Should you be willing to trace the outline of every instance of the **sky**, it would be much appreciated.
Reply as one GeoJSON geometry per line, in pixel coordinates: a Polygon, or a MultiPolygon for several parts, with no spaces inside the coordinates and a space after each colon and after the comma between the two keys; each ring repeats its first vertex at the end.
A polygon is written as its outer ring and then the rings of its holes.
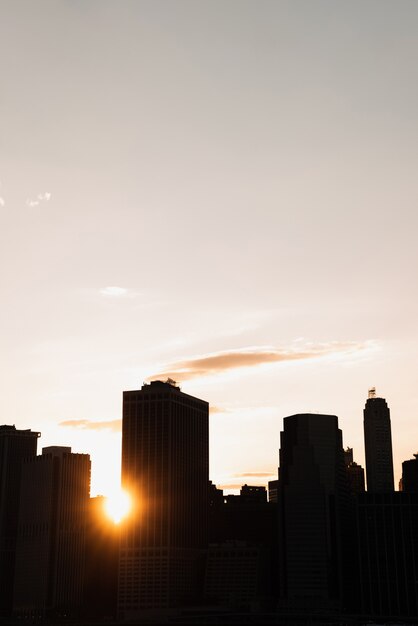
{"type": "Polygon", "coordinates": [[[232,492],[244,484],[264,484],[276,476],[284,416],[304,412],[337,414],[345,446],[354,447],[354,459],[364,465],[363,410],[369,388],[374,386],[390,406],[396,482],[403,462],[418,451],[417,305],[418,93],[418,2],[405,0],[0,0],[0,422],[42,432],[39,446],[66,445],[92,456],[92,494],[110,494],[120,483],[122,390],[137,389],[150,379],[171,376],[184,391],[210,402],[210,477],[218,485],[232,492]]]}

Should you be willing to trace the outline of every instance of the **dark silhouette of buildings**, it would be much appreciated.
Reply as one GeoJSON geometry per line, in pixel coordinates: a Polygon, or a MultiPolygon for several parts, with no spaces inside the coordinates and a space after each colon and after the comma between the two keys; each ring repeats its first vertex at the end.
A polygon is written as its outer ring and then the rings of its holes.
{"type": "Polygon", "coordinates": [[[24,459],[22,466],[19,524],[16,557],[16,568],[13,609],[15,614],[22,617],[39,618],[51,615],[69,616],[78,614],[82,606],[83,596],[85,553],[85,537],[90,491],[90,457],[86,454],[72,454],[70,447],[51,446],[43,448],[42,455],[24,459]]]}
{"type": "Polygon", "coordinates": [[[415,622],[418,611],[418,455],[402,464],[403,493],[394,493],[390,417],[386,401],[370,390],[364,413],[368,492],[364,490],[364,469],[353,460],[353,448],[342,449],[342,433],[335,415],[301,414],[286,417],[281,435],[279,478],[268,483],[268,496],[265,486],[242,485],[239,495],[226,495],[208,480],[208,403],[182,392],[173,381],[146,383],[141,390],[123,392],[122,483],[133,499],[133,510],[120,527],[110,523],[103,514],[104,498],[89,498],[90,456],[74,454],[66,447],[44,447],[41,456],[35,456],[38,433],[0,425],[0,548],[1,616],[6,624],[12,610],[21,621],[49,619],[143,621],[157,623],[229,623],[256,622],[256,616],[268,623],[335,623],[350,614],[345,623],[363,623],[370,620],[415,622]]]}
{"type": "Polygon", "coordinates": [[[353,448],[348,447],[344,449],[344,459],[346,467],[348,467],[352,462],[353,464],[353,448]]]}
{"type": "Polygon", "coordinates": [[[352,495],[353,494],[361,493],[365,491],[365,483],[364,470],[362,466],[353,461],[347,468],[347,473],[349,489],[352,495]]]}
{"type": "Polygon", "coordinates": [[[264,596],[269,583],[268,576],[272,574],[268,566],[269,554],[265,547],[259,543],[254,544],[244,541],[230,540],[216,544],[210,544],[208,550],[205,581],[205,599],[208,604],[246,610],[255,607],[260,598],[264,596]]]}
{"type": "Polygon", "coordinates": [[[208,493],[209,511],[216,508],[220,506],[224,503],[224,497],[223,490],[218,488],[212,481],[209,481],[208,488],[208,493]]]}
{"type": "Polygon", "coordinates": [[[342,433],[338,426],[338,417],[331,415],[309,414],[298,414],[284,418],[284,429],[281,435],[279,478],[279,574],[281,605],[306,610],[318,609],[339,610],[344,606],[344,574],[349,575],[350,570],[345,559],[348,535],[347,531],[349,498],[342,443],[342,433]]]}
{"type": "Polygon", "coordinates": [[[389,493],[394,491],[394,482],[392,448],[391,429],[390,412],[385,399],[376,397],[376,392],[374,387],[369,392],[364,411],[364,433],[367,481],[367,491],[371,493],[389,493]]]}
{"type": "Polygon", "coordinates": [[[195,602],[203,586],[204,555],[207,547],[208,493],[209,472],[208,467],[208,403],[184,393],[171,381],[146,384],[138,391],[126,391],[123,395],[122,464],[122,486],[132,495],[134,512],[122,527],[119,576],[118,610],[121,618],[133,619],[143,611],[166,609],[195,602]]]}
{"type": "Polygon", "coordinates": [[[418,454],[414,454],[414,459],[409,460],[402,462],[402,491],[408,493],[418,493],[418,454]]]}
{"type": "Polygon", "coordinates": [[[241,487],[240,492],[240,498],[243,503],[267,503],[267,492],[265,486],[250,486],[246,484],[241,487]]]}
{"type": "Polygon", "coordinates": [[[268,484],[268,498],[269,502],[272,502],[277,503],[278,501],[278,487],[279,483],[278,479],[267,482],[269,483],[268,484]]]}
{"type": "Polygon", "coordinates": [[[418,615],[418,586],[417,582],[418,562],[418,494],[393,492],[385,494],[363,493],[356,497],[356,518],[357,522],[359,566],[357,571],[360,593],[360,605],[357,611],[363,615],[384,620],[396,618],[416,619],[418,615]]]}
{"type": "Polygon", "coordinates": [[[206,603],[246,609],[257,606],[273,606],[277,601],[277,504],[267,501],[267,492],[265,486],[254,486],[242,485],[239,495],[226,495],[222,501],[218,499],[210,508],[209,523],[209,546],[206,570],[205,585],[206,603]]]}
{"type": "Polygon", "coordinates": [[[351,494],[361,493],[365,491],[365,486],[364,469],[353,460],[353,448],[346,448],[344,451],[344,458],[346,467],[348,482],[349,489],[351,494]]]}
{"type": "Polygon", "coordinates": [[[83,603],[83,614],[86,618],[108,620],[115,619],[117,606],[117,586],[119,551],[119,536],[120,526],[109,519],[104,510],[105,508],[106,498],[102,496],[90,498],[86,532],[86,550],[83,603]]]}
{"type": "Polygon", "coordinates": [[[251,486],[244,484],[240,489],[240,495],[231,494],[224,496],[224,501],[232,505],[236,504],[242,507],[245,504],[250,504],[250,505],[267,503],[267,491],[265,486],[251,486]]]}
{"type": "Polygon", "coordinates": [[[21,468],[22,460],[26,457],[36,456],[37,440],[41,433],[25,430],[17,430],[15,426],[3,425],[0,428],[0,616],[9,616],[12,609],[16,546],[18,523],[18,515],[20,491],[21,468]]]}

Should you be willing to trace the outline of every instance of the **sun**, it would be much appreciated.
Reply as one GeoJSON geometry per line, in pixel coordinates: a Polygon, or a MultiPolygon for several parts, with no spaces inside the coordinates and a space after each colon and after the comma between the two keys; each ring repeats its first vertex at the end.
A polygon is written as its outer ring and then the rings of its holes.
{"type": "Polygon", "coordinates": [[[132,504],[131,499],[128,493],[121,489],[106,498],[104,507],[107,515],[115,524],[119,524],[129,513],[131,509],[132,504]]]}

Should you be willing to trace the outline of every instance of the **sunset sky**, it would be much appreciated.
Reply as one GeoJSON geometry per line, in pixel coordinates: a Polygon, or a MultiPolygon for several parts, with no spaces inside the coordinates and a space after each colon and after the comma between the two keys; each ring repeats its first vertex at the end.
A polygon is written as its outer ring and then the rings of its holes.
{"type": "Polygon", "coordinates": [[[418,1],[407,0],[0,0],[0,341],[0,422],[41,431],[40,446],[65,445],[92,455],[92,494],[109,494],[119,482],[122,390],[136,389],[151,378],[172,376],[186,392],[210,402],[210,472],[212,481],[231,489],[244,483],[263,484],[276,476],[283,417],[300,411],[338,414],[345,444],[354,448],[354,459],[364,465],[363,410],[369,386],[387,399],[391,412],[396,482],[400,476],[401,462],[418,451],[417,298],[418,238],[418,1]]]}

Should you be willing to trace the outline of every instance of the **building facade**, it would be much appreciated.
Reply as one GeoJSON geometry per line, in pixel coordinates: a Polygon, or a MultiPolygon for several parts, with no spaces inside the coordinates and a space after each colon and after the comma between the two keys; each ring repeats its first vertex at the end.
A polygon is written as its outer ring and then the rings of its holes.
{"type": "Polygon", "coordinates": [[[208,604],[247,610],[256,604],[259,597],[265,595],[266,579],[270,573],[268,566],[268,552],[259,544],[253,544],[242,541],[235,541],[231,540],[218,544],[210,544],[208,550],[205,580],[205,597],[208,604]]]}
{"type": "Polygon", "coordinates": [[[118,612],[121,619],[131,619],[145,611],[161,611],[195,602],[198,594],[197,584],[204,571],[203,556],[207,546],[208,498],[209,469],[208,464],[209,445],[208,422],[209,404],[204,401],[184,393],[171,381],[154,381],[137,391],[128,391],[123,394],[122,469],[122,486],[132,495],[133,511],[122,528],[119,571],[118,612]]]}
{"type": "Polygon", "coordinates": [[[9,616],[12,609],[17,534],[22,460],[27,457],[35,457],[37,450],[37,440],[41,433],[25,430],[17,430],[15,426],[4,425],[0,427],[0,616],[9,616]]]}
{"type": "Polygon", "coordinates": [[[390,411],[385,399],[376,397],[376,392],[373,387],[369,392],[364,411],[364,435],[365,447],[366,469],[367,491],[371,493],[390,493],[394,491],[394,480],[392,448],[390,411]]]}
{"type": "Polygon", "coordinates": [[[85,538],[90,492],[90,457],[86,454],[72,454],[69,447],[54,446],[43,448],[42,455],[24,460],[22,467],[21,493],[19,513],[19,523],[16,556],[16,568],[13,610],[16,616],[35,619],[53,615],[66,616],[79,614],[83,600],[85,538]]]}
{"type": "Polygon", "coordinates": [[[300,610],[339,610],[344,607],[344,575],[350,572],[345,556],[348,549],[347,536],[349,500],[341,431],[338,427],[338,417],[331,415],[299,414],[284,418],[284,429],[281,435],[278,499],[279,513],[279,577],[281,605],[300,610]]]}
{"type": "Polygon", "coordinates": [[[116,620],[117,600],[117,590],[120,525],[114,523],[105,512],[106,497],[102,496],[90,497],[88,521],[86,535],[86,550],[83,601],[83,615],[86,619],[108,621],[116,620]]]}
{"type": "Polygon", "coordinates": [[[356,518],[358,537],[358,557],[359,561],[358,574],[360,594],[360,603],[359,612],[366,617],[378,618],[385,622],[397,618],[415,621],[418,614],[418,586],[417,582],[418,562],[418,494],[393,492],[384,494],[360,493],[356,499],[356,518]]]}

